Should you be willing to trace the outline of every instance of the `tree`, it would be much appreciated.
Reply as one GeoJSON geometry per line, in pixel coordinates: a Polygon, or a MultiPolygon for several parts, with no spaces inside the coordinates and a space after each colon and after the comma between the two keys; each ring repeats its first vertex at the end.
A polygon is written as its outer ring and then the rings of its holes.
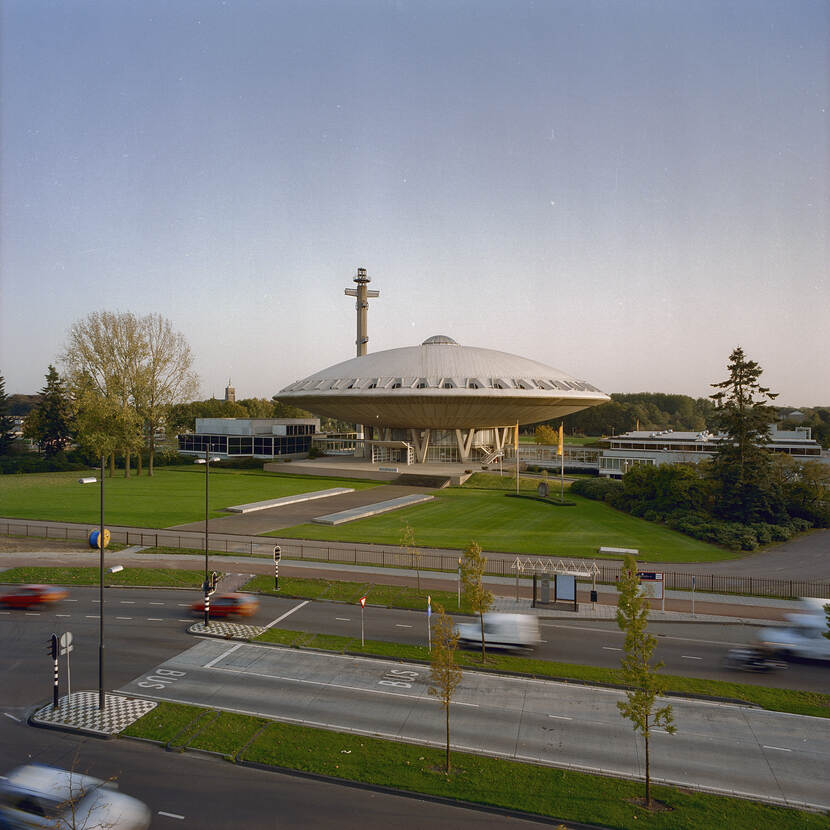
{"type": "Polygon", "coordinates": [[[24,436],[36,442],[47,457],[52,457],[63,451],[70,442],[72,434],[73,408],[63,382],[54,366],[50,364],[45,378],[46,383],[39,395],[38,402],[28,415],[24,424],[24,436]]]}
{"type": "Polygon", "coordinates": [[[9,400],[5,390],[5,380],[3,375],[0,375],[0,455],[8,455],[14,441],[14,422],[9,413],[9,400]]]}
{"type": "Polygon", "coordinates": [[[672,735],[675,731],[672,708],[669,704],[655,709],[657,698],[665,692],[666,682],[657,674],[663,663],[650,663],[657,640],[646,632],[649,611],[648,600],[640,592],[640,586],[636,563],[632,556],[626,556],[618,584],[619,596],[616,617],[618,626],[625,634],[621,664],[624,681],[627,688],[625,701],[616,703],[622,716],[630,720],[635,731],[643,736],[645,748],[645,799],[647,806],[651,808],[650,777],[650,736],[652,728],[661,728],[672,735]]]}
{"type": "Polygon", "coordinates": [[[719,391],[710,396],[716,405],[712,419],[713,426],[725,435],[719,443],[709,471],[716,490],[716,512],[725,518],[746,523],[761,521],[776,522],[786,518],[781,491],[776,487],[773,471],[773,453],[767,446],[769,427],[775,418],[775,410],[768,402],[778,396],[759,384],[763,369],[755,362],[747,359],[740,346],[731,353],[728,364],[729,378],[712,386],[719,391]]]}
{"type": "Polygon", "coordinates": [[[539,445],[558,445],[558,432],[550,426],[543,424],[536,427],[535,434],[535,443],[539,445]]]}
{"type": "Polygon", "coordinates": [[[450,772],[450,705],[455,692],[462,679],[462,670],[455,662],[455,653],[458,643],[458,636],[454,631],[452,618],[446,615],[442,606],[436,603],[437,618],[432,627],[431,676],[432,684],[428,689],[429,694],[438,698],[445,710],[446,736],[446,754],[445,771],[448,776],[450,772]]]}
{"type": "Polygon", "coordinates": [[[420,551],[416,545],[414,529],[406,522],[402,528],[400,540],[400,547],[406,551],[415,562],[417,581],[417,590],[419,594],[421,590],[420,581],[420,551]]]}
{"type": "Polygon", "coordinates": [[[159,314],[150,314],[139,319],[139,335],[144,341],[144,359],[134,370],[131,391],[136,411],[141,418],[147,434],[149,455],[148,475],[153,476],[156,430],[163,425],[172,406],[192,398],[198,390],[198,378],[192,370],[193,359],[189,346],[182,334],[174,331],[170,322],[159,314]]]}
{"type": "Polygon", "coordinates": [[[480,616],[482,652],[481,657],[483,663],[486,657],[483,616],[491,606],[493,601],[493,594],[484,587],[483,577],[486,566],[486,558],[483,554],[480,546],[472,540],[462,554],[460,566],[463,592],[470,606],[480,616]]]}

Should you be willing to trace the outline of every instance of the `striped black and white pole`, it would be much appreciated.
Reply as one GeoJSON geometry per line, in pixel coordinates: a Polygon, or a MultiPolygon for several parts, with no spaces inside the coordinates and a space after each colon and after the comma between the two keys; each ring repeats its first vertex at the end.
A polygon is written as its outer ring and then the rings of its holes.
{"type": "Polygon", "coordinates": [[[205,616],[205,625],[209,625],[210,613],[210,591],[208,586],[206,586],[205,591],[205,600],[204,604],[205,616]]]}
{"type": "Polygon", "coordinates": [[[59,653],[58,644],[58,639],[57,635],[52,633],[49,643],[49,651],[53,660],[53,708],[57,709],[59,705],[59,662],[58,657],[59,653]]]}
{"type": "Polygon", "coordinates": [[[277,591],[279,590],[279,584],[278,577],[279,563],[281,559],[281,549],[278,545],[274,547],[273,551],[274,561],[274,590],[277,591]]]}

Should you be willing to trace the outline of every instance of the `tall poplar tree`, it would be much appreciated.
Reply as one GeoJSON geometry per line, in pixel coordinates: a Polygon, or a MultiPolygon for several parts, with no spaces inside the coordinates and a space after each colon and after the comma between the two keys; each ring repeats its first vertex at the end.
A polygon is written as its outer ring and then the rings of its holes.
{"type": "Polygon", "coordinates": [[[437,619],[432,628],[431,675],[432,684],[428,689],[428,694],[437,697],[445,711],[446,756],[445,765],[446,774],[450,773],[450,705],[456,690],[462,679],[462,670],[455,662],[455,654],[458,644],[458,636],[454,631],[452,618],[446,615],[441,605],[436,605],[437,619]]]}
{"type": "Polygon", "coordinates": [[[775,409],[768,403],[778,396],[759,384],[762,370],[759,364],[748,359],[739,346],[731,354],[727,368],[730,376],[725,380],[711,385],[718,391],[711,396],[716,406],[712,419],[713,426],[724,434],[724,440],[720,441],[710,469],[710,476],[715,486],[715,512],[724,518],[745,523],[760,521],[776,522],[786,518],[783,497],[774,472],[773,453],[768,447],[769,429],[776,417],[775,409]]]}

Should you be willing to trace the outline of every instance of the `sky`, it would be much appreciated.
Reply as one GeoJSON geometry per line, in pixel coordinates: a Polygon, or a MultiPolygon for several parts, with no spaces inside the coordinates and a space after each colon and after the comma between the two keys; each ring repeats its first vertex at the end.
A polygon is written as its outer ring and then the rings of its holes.
{"type": "Polygon", "coordinates": [[[462,344],[503,350],[547,363],[608,392],[660,392],[707,396],[737,345],[764,368],[763,380],[786,406],[830,405],[830,4],[823,0],[605,0],[397,0],[53,0],[3,0],[0,4],[0,368],[8,393],[36,393],[50,363],[58,363],[70,325],[96,310],[163,314],[191,345],[203,397],[222,397],[229,378],[239,397],[270,397],[293,381],[355,355],[355,300],[343,295],[361,266],[381,293],[369,308],[369,351],[413,345],[439,333],[462,344]]]}

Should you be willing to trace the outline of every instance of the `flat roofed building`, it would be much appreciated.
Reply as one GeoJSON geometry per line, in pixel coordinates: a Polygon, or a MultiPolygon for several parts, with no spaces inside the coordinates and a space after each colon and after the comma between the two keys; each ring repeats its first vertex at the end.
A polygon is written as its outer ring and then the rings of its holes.
{"type": "MultiPolygon", "coordinates": [[[[599,473],[604,476],[621,477],[628,469],[639,464],[694,463],[710,458],[715,454],[718,443],[726,439],[725,435],[711,433],[705,430],[701,432],[649,431],[640,430],[625,433],[605,439],[609,447],[603,450],[599,459],[599,473]]],[[[802,460],[826,460],[819,443],[812,439],[810,427],[799,427],[794,430],[781,430],[775,425],[771,425],[767,447],[776,452],[781,452],[802,460]]]]}
{"type": "Polygon", "coordinates": [[[320,431],[320,419],[247,419],[225,418],[196,418],[195,432],[178,435],[179,451],[184,454],[203,454],[206,450],[219,456],[248,456],[268,458],[284,456],[301,456],[308,453],[313,436],[320,431]]]}

